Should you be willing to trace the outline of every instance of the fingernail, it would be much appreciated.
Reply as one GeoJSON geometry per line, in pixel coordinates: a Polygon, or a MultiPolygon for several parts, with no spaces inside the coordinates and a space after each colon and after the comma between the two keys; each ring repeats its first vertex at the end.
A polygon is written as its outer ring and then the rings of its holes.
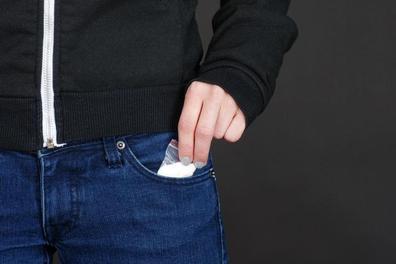
{"type": "Polygon", "coordinates": [[[203,167],[207,164],[206,163],[198,161],[196,162],[194,162],[194,164],[198,169],[203,167]]]}
{"type": "Polygon", "coordinates": [[[182,157],[181,160],[182,164],[186,166],[190,164],[191,163],[191,159],[189,157],[185,156],[186,157],[182,157]]]}

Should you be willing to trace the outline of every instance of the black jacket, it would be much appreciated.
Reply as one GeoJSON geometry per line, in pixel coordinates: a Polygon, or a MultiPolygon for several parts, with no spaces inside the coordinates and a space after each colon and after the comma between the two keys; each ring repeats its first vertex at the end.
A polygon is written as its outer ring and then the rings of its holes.
{"type": "Polygon", "coordinates": [[[221,7],[212,19],[214,35],[202,64],[200,62],[203,52],[195,17],[196,0],[23,0],[17,1],[5,0],[0,2],[0,148],[28,151],[34,151],[44,147],[61,147],[71,140],[90,139],[105,136],[171,130],[176,130],[183,103],[185,91],[193,79],[220,85],[234,98],[247,118],[247,127],[263,111],[274,91],[275,83],[284,53],[288,51],[298,34],[296,23],[286,15],[289,4],[289,0],[221,0],[221,7]]]}

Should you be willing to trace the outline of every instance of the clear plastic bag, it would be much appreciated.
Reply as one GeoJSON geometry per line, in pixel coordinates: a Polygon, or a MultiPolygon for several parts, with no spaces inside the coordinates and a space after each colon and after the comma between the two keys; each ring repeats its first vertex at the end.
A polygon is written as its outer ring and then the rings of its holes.
{"type": "Polygon", "coordinates": [[[172,139],[168,145],[166,150],[164,159],[160,167],[157,172],[159,175],[168,177],[179,178],[189,177],[192,176],[196,168],[192,162],[188,165],[183,165],[179,159],[178,150],[178,143],[176,139],[172,139]]]}

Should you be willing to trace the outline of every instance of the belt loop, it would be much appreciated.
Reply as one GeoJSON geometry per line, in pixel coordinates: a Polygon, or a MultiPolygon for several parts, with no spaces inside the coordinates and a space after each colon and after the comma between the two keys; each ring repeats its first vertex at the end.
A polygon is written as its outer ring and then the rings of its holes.
{"type": "Polygon", "coordinates": [[[121,154],[119,152],[116,145],[116,137],[114,136],[111,136],[107,137],[102,137],[105,154],[105,159],[109,168],[117,168],[122,166],[121,154]]]}

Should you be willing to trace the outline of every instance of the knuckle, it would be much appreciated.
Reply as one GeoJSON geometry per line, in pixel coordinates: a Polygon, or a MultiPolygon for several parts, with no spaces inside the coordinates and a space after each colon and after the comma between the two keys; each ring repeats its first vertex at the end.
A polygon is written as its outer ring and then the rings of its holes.
{"type": "Polygon", "coordinates": [[[196,136],[204,138],[212,137],[213,133],[211,129],[210,128],[201,126],[196,129],[196,136]]]}
{"type": "Polygon", "coordinates": [[[218,91],[216,88],[215,90],[211,91],[208,99],[215,102],[219,103],[223,103],[225,96],[224,92],[218,92],[218,91]]]}
{"type": "Polygon", "coordinates": [[[227,137],[224,138],[229,142],[234,143],[236,142],[233,138],[227,137]]]}
{"type": "Polygon", "coordinates": [[[186,92],[186,96],[185,94],[186,97],[191,97],[189,96],[194,97],[198,95],[199,88],[198,90],[198,84],[196,83],[192,83],[190,87],[189,86],[186,92]]]}
{"type": "Polygon", "coordinates": [[[197,81],[193,81],[191,84],[191,86],[200,86],[202,83],[203,82],[197,81]]]}
{"type": "Polygon", "coordinates": [[[231,95],[227,95],[229,96],[226,96],[225,101],[227,105],[229,105],[235,109],[238,109],[238,105],[237,105],[235,100],[231,95]]]}
{"type": "Polygon", "coordinates": [[[178,124],[178,130],[183,133],[186,132],[192,131],[194,127],[194,124],[191,122],[184,120],[181,119],[179,123],[178,124]]]}
{"type": "Polygon", "coordinates": [[[224,133],[223,133],[220,131],[215,131],[214,136],[214,138],[218,139],[222,139],[224,137],[224,133]]]}
{"type": "Polygon", "coordinates": [[[227,141],[232,142],[233,142],[233,143],[238,141],[240,138],[241,137],[237,137],[233,135],[232,136],[228,135],[226,135],[225,138],[227,141]]]}
{"type": "Polygon", "coordinates": [[[212,90],[211,91],[212,95],[218,97],[223,97],[225,95],[225,91],[221,86],[215,85],[214,85],[212,90]]]}

